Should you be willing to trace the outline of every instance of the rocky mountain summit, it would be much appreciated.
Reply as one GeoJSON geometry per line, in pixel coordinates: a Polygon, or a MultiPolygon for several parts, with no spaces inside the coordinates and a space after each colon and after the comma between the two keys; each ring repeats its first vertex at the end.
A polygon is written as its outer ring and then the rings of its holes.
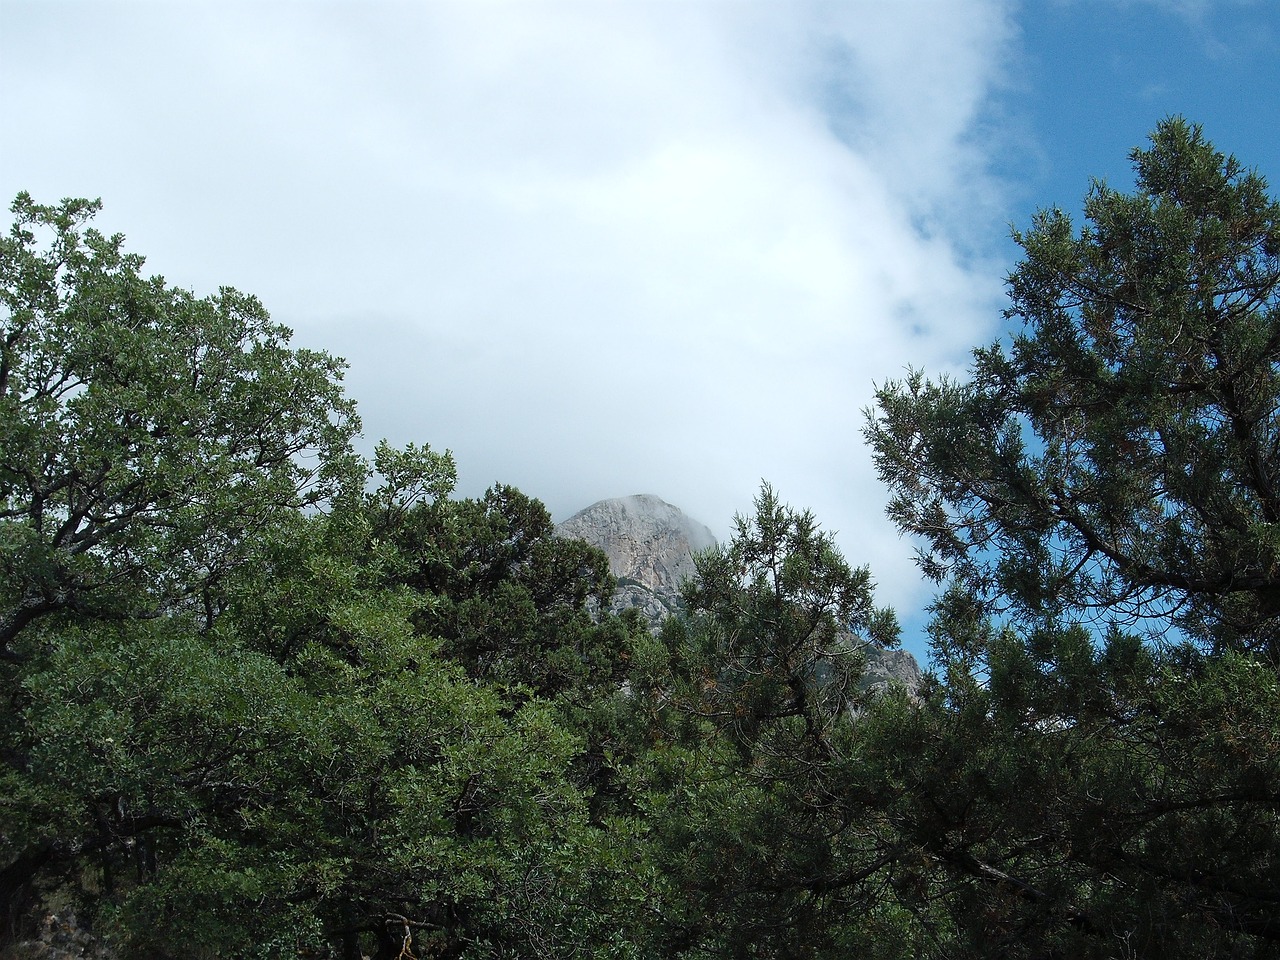
{"type": "MultiPolygon", "coordinates": [[[[615,611],[637,606],[654,629],[680,606],[679,593],[680,584],[695,573],[692,555],[717,543],[709,528],[684,514],[680,509],[651,494],[600,500],[557,525],[559,535],[581,539],[603,550],[619,583],[611,605],[615,611]]],[[[863,688],[882,689],[897,681],[913,691],[919,684],[922,672],[911,653],[867,645],[863,688]]]]}
{"type": "Polygon", "coordinates": [[[677,608],[680,583],[694,575],[693,554],[716,545],[715,537],[706,526],[688,517],[678,508],[653,495],[636,495],[599,501],[559,524],[556,531],[562,536],[584,540],[604,551],[618,583],[612,606],[615,611],[638,606],[648,621],[655,626],[677,608]]]}

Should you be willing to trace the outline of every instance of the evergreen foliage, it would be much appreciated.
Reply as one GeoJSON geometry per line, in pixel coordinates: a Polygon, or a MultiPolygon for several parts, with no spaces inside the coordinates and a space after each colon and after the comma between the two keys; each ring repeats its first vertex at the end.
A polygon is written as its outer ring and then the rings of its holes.
{"type": "Polygon", "coordinates": [[[852,948],[868,956],[910,956],[897,925],[885,922],[884,890],[898,841],[867,792],[877,789],[862,776],[858,685],[862,643],[896,643],[897,629],[892,613],[874,607],[869,571],[849,567],[810,513],[791,510],[765,485],[750,517],[738,517],[733,542],[696,557],[697,574],[683,592],[688,618],[668,621],[662,637],[668,656],[666,677],[646,691],[660,720],[647,801],[663,872],[678,880],[677,899],[667,907],[664,937],[671,954],[694,957],[845,956],[852,948]]]}
{"type": "Polygon", "coordinates": [[[1213,148],[1195,126],[1171,118],[1134,155],[1135,191],[1093,185],[1080,229],[1056,209],[1016,236],[1025,257],[1009,279],[1011,340],[977,350],[968,380],[907,378],[881,387],[866,429],[899,526],[920,542],[922,567],[941,585],[929,625],[937,671],[920,690],[867,694],[859,684],[865,646],[896,643],[895,616],[874,604],[870,570],[849,566],[811,514],[786,507],[767,484],[729,543],[700,555],[680,614],[653,635],[636,618],[605,613],[614,584],[599,550],[557,537],[545,507],[510,486],[458,499],[452,456],[424,445],[355,454],[357,419],[336,358],[296,348],[253,298],[226,289],[203,299],[141,274],[143,260],[89,227],[96,202],[41,206],[20,194],[0,260],[0,946],[31,932],[43,911],[70,908],[122,957],[640,958],[1280,956],[1280,420],[1280,212],[1261,178],[1213,148]]]}
{"type": "Polygon", "coordinates": [[[918,770],[900,797],[898,820],[934,867],[920,900],[944,905],[964,953],[995,956],[1273,956],[1280,941],[1280,837],[1277,739],[1276,481],[1280,474],[1280,207],[1268,198],[1264,180],[1214,149],[1195,126],[1174,118],[1159,125],[1148,149],[1133,152],[1137,189],[1127,195],[1095,182],[1078,233],[1062,211],[1045,211],[1019,240],[1026,257],[1010,278],[1010,318],[1023,324],[1008,350],[998,344],[976,351],[971,380],[928,382],[919,373],[881,388],[868,431],[900,527],[923,540],[923,567],[945,585],[931,630],[942,677],[912,721],[910,738],[883,741],[918,770]]]}
{"type": "Polygon", "coordinates": [[[612,588],[603,556],[582,544],[556,541],[545,508],[514,490],[497,487],[479,501],[453,500],[453,460],[426,447],[380,448],[367,465],[350,448],[358,421],[340,386],[341,362],[294,347],[254,300],[228,289],[205,301],[140,274],[143,261],[85,225],[98,207],[78,200],[47,208],[18,197],[15,228],[0,248],[4,300],[0,456],[0,675],[5,703],[0,730],[0,895],[4,938],[26,931],[40,902],[69,905],[125,955],[273,956],[323,949],[348,958],[399,955],[406,933],[436,956],[576,955],[594,940],[596,915],[582,908],[620,872],[604,854],[598,813],[611,786],[603,758],[619,741],[622,663],[639,628],[589,611],[612,588]]]}
{"type": "Polygon", "coordinates": [[[1171,622],[1197,641],[1280,656],[1270,634],[1276,619],[1280,454],[1277,436],[1280,342],[1280,207],[1267,196],[1265,181],[1205,142],[1200,129],[1175,118],[1158,126],[1149,149],[1133,152],[1137,190],[1127,195],[1096,182],[1085,203],[1086,224],[1078,233],[1061,210],[1041,212],[1029,233],[1014,233],[1026,257],[1009,279],[1009,318],[1023,326],[1008,350],[998,344],[976,351],[971,380],[928,383],[919,375],[882,387],[869,433],[882,476],[894,493],[890,513],[904,529],[924,539],[926,571],[954,582],[1026,623],[1063,616],[1165,628],[1171,622]]]}

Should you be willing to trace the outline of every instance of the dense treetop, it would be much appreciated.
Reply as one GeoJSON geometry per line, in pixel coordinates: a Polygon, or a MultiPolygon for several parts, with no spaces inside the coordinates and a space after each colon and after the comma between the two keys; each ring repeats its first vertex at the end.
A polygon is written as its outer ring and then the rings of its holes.
{"type": "Polygon", "coordinates": [[[1025,257],[1009,278],[1008,339],[977,350],[967,379],[909,377],[881,386],[866,429],[897,520],[942,588],[930,612],[935,672],[920,689],[869,693],[858,683],[865,649],[896,641],[895,615],[875,605],[871,569],[849,565],[811,514],[788,507],[767,484],[730,542],[699,555],[679,613],[652,634],[637,616],[607,614],[613,581],[600,551],[559,537],[540,502],[509,486],[458,499],[453,458],[424,444],[355,453],[358,422],[335,357],[296,348],[253,298],[228,289],[203,299],[142,273],[142,259],[90,227],[97,203],[38,204],[20,194],[0,256],[0,941],[21,941],[51,912],[71,912],[122,957],[710,958],[1280,956],[1280,941],[1280,646],[1280,211],[1260,177],[1210,145],[1196,126],[1171,118],[1135,154],[1132,192],[1094,183],[1080,227],[1055,209],[1016,235],[1025,257]]]}
{"type": "Polygon", "coordinates": [[[1103,622],[1169,617],[1196,639],[1273,650],[1269,624],[1276,616],[1280,457],[1276,402],[1280,389],[1280,205],[1268,198],[1265,180],[1207,144],[1199,128],[1174,119],[1159,126],[1148,149],[1133,152],[1137,189],[1128,195],[1096,182],[1084,204],[1086,223],[1078,232],[1063,211],[1044,211],[1028,232],[1014,234],[1026,257],[1009,279],[1012,343],[977,350],[970,379],[926,384],[920,375],[882,387],[869,433],[882,475],[895,493],[890,514],[927,544],[925,569],[939,579],[948,576],[1026,618],[1094,613],[1103,622]]]}

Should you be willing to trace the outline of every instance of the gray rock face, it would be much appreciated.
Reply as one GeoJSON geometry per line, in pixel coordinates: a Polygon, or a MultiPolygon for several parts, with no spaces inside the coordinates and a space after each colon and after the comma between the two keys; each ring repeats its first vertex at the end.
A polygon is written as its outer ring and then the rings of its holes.
{"type": "MultiPolygon", "coordinates": [[[[692,554],[707,549],[717,542],[709,529],[670,504],[651,494],[601,500],[557,525],[559,535],[583,540],[603,550],[619,583],[610,607],[616,612],[637,606],[655,631],[664,619],[679,608],[679,587],[695,573],[692,554]]],[[[866,666],[862,688],[882,691],[896,681],[914,692],[921,680],[921,670],[911,654],[901,650],[888,650],[869,645],[865,648],[866,666]]]]}
{"type": "Polygon", "coordinates": [[[905,650],[897,649],[888,649],[868,644],[865,648],[865,665],[860,687],[865,690],[884,691],[896,682],[912,693],[918,691],[922,678],[922,673],[914,656],[905,650]]]}
{"type": "Polygon", "coordinates": [[[678,607],[678,592],[683,581],[694,574],[693,553],[707,549],[716,543],[714,536],[706,526],[691,519],[676,507],[653,495],[636,495],[599,501],[559,524],[556,531],[562,536],[581,539],[601,549],[608,557],[611,571],[619,583],[612,606],[615,611],[638,606],[648,621],[655,626],[678,607]]]}

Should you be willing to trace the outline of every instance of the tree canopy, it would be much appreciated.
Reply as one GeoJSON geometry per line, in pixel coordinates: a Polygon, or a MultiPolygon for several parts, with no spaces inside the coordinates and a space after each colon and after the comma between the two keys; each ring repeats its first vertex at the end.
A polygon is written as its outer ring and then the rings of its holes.
{"type": "Polygon", "coordinates": [[[869,433],[881,475],[894,493],[890,515],[926,543],[926,571],[950,579],[1028,622],[1063,615],[1116,622],[1174,623],[1195,640],[1280,654],[1270,633],[1276,616],[1280,451],[1277,417],[1280,347],[1280,205],[1269,198],[1263,178],[1215,149],[1195,126],[1176,118],[1159,125],[1148,149],[1133,152],[1136,190],[1128,195],[1096,182],[1085,201],[1086,224],[1076,233],[1070,217],[1058,209],[1042,212],[1027,233],[1014,233],[1026,256],[1009,278],[1008,319],[1022,325],[1008,348],[998,344],[977,351],[970,380],[926,383],[919,374],[881,388],[869,433]]]}
{"type": "Polygon", "coordinates": [[[1277,740],[1276,478],[1280,469],[1280,207],[1267,196],[1265,180],[1207,142],[1199,128],[1175,118],[1158,125],[1148,148],[1133,151],[1136,189],[1128,195],[1096,182],[1085,202],[1086,224],[1078,231],[1060,210],[1045,211],[1018,239],[1025,258],[1009,278],[1012,343],[978,349],[969,380],[927,381],[918,373],[880,388],[868,430],[881,475],[892,491],[891,516],[922,543],[922,566],[945,586],[931,627],[941,680],[911,723],[909,739],[884,741],[922,768],[901,796],[900,821],[937,867],[921,900],[944,904],[965,951],[1000,956],[1269,956],[1280,939],[1275,907],[1280,894],[1277,740]]]}
{"type": "Polygon", "coordinates": [[[589,805],[606,781],[600,759],[617,738],[618,677],[636,628],[590,610],[612,587],[603,556],[582,544],[557,540],[545,507],[511,488],[495,488],[479,501],[454,499],[453,460],[426,447],[380,448],[367,464],[351,448],[359,420],[341,385],[342,361],[295,347],[255,300],[228,288],[204,299],[141,274],[143,260],[88,226],[97,203],[39,206],[23,195],[14,203],[15,227],[0,247],[0,570],[0,694],[0,896],[5,939],[24,929],[33,905],[62,902],[128,955],[272,955],[322,947],[348,957],[399,954],[405,930],[440,955],[572,954],[591,916],[571,907],[589,886],[608,888],[610,869],[589,871],[598,841],[589,805]]]}
{"type": "Polygon", "coordinates": [[[919,688],[870,692],[861,681],[865,650],[896,643],[897,618],[875,604],[871,569],[848,564],[812,514],[787,506],[767,484],[728,542],[699,556],[679,613],[653,632],[636,616],[607,613],[615,584],[600,550],[559,537],[544,505],[509,485],[459,498],[453,456],[424,444],[356,453],[358,422],[337,358],[297,348],[255,299],[226,288],[204,299],[142,274],[143,260],[90,227],[96,202],[42,206],[20,194],[0,259],[0,945],[28,936],[46,912],[70,910],[120,957],[633,958],[1181,957],[1280,956],[1280,211],[1262,179],[1175,117],[1135,153],[1132,192],[1094,183],[1080,224],[1052,209],[1015,235],[1024,257],[1009,278],[1008,337],[975,351],[969,377],[931,380],[919,371],[879,388],[866,431],[897,522],[940,587],[929,623],[935,670],[919,688]]]}
{"type": "Polygon", "coordinates": [[[353,403],[341,391],[342,362],[325,354],[288,348],[289,330],[271,323],[258,300],[227,288],[203,299],[141,274],[143,258],[122,252],[122,236],[106,237],[86,225],[100,205],[72,200],[57,206],[36,205],[24,193],[14,203],[15,224],[0,242],[0,303],[4,312],[0,356],[0,516],[6,547],[0,555],[0,656],[21,660],[20,635],[34,620],[63,612],[79,617],[119,618],[152,615],[201,598],[203,591],[239,560],[248,541],[286,512],[323,502],[350,476],[350,440],[359,426],[353,403]]]}

